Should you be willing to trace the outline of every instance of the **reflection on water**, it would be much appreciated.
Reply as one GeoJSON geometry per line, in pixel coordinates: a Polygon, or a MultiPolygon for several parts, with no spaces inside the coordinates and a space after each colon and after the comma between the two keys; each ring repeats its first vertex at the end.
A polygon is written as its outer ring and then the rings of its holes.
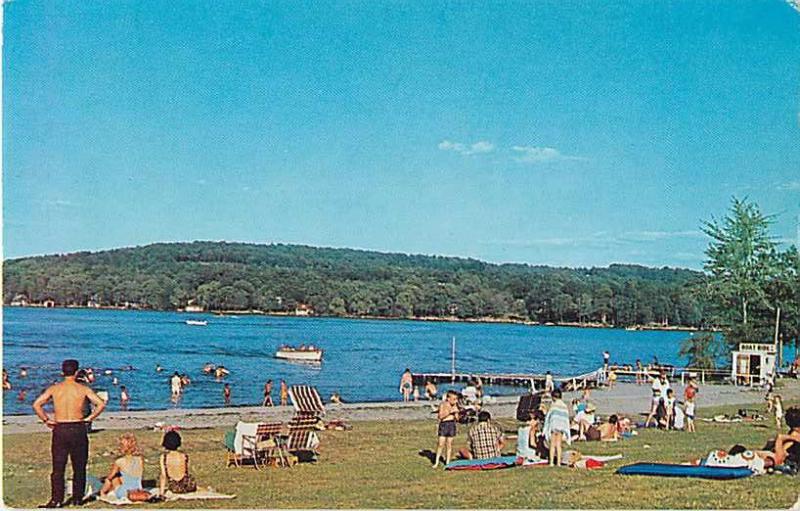
{"type": "MultiPolygon", "coordinates": [[[[594,370],[602,364],[602,350],[609,349],[613,361],[632,363],[638,358],[648,362],[654,356],[664,363],[679,363],[678,348],[686,333],[543,327],[521,325],[245,316],[235,317],[194,314],[190,317],[209,321],[206,327],[185,325],[186,314],[126,311],[4,308],[4,362],[15,388],[4,394],[4,413],[30,413],[30,403],[46,385],[57,378],[63,358],[78,358],[82,365],[94,367],[97,378],[94,388],[107,390],[111,396],[110,409],[119,409],[119,388],[111,383],[114,376],[127,387],[131,397],[130,409],[171,408],[169,378],[174,371],[185,373],[193,380],[178,405],[185,408],[219,406],[223,403],[223,383],[231,383],[233,404],[257,404],[263,400],[263,383],[270,378],[274,381],[273,399],[277,400],[279,380],[317,385],[325,398],[338,391],[346,401],[398,400],[399,375],[406,366],[417,372],[450,372],[451,338],[457,338],[457,370],[466,372],[525,373],[551,371],[556,374],[575,374],[594,370]],[[317,366],[279,361],[272,356],[280,345],[302,343],[318,345],[325,350],[324,362],[317,366]],[[207,361],[231,369],[231,375],[220,382],[200,371],[207,361]],[[19,388],[28,390],[25,403],[16,402],[19,388]],[[20,379],[18,375],[20,366],[29,368],[28,378],[20,379]],[[159,363],[165,370],[159,373],[153,368],[159,363]],[[130,364],[137,370],[119,371],[130,364]]],[[[494,389],[509,392],[514,389],[494,389]]]]}

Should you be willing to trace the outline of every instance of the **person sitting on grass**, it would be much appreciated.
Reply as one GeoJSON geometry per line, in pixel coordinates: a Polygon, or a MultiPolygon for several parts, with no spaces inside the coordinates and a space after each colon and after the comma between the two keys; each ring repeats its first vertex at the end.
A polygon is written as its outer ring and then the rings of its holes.
{"type": "Polygon", "coordinates": [[[521,425],[518,429],[518,439],[516,453],[517,457],[527,461],[540,461],[546,459],[548,454],[541,431],[545,418],[545,414],[540,410],[530,410],[530,421],[521,425]]]}
{"type": "Polygon", "coordinates": [[[562,401],[562,393],[560,389],[555,389],[552,393],[553,401],[545,417],[544,430],[544,434],[546,439],[549,444],[549,464],[554,466],[559,464],[562,456],[562,442],[566,436],[567,444],[571,443],[570,432],[570,424],[569,411],[566,404],[562,401]]]}
{"type": "Polygon", "coordinates": [[[445,398],[438,408],[437,417],[439,421],[438,430],[438,440],[436,458],[433,467],[437,467],[443,451],[446,447],[446,453],[445,464],[449,464],[452,456],[452,440],[456,436],[457,430],[456,424],[459,416],[458,399],[458,395],[455,391],[449,390],[446,394],[445,398]]]}
{"type": "Polygon", "coordinates": [[[595,420],[596,420],[595,415],[596,407],[591,403],[586,403],[584,409],[577,412],[573,420],[575,429],[577,430],[578,439],[583,440],[587,440],[587,434],[590,429],[594,428],[595,420]]]}
{"type": "Polygon", "coordinates": [[[470,428],[467,435],[468,439],[469,449],[462,449],[458,452],[463,459],[485,459],[499,457],[502,449],[505,445],[505,440],[501,431],[490,422],[491,416],[489,412],[485,411],[481,411],[478,415],[478,422],[470,428]]]}
{"type": "Polygon", "coordinates": [[[144,459],[140,452],[134,433],[124,433],[119,440],[119,448],[121,456],[112,463],[111,469],[100,491],[100,495],[107,495],[113,493],[117,499],[121,499],[126,498],[129,491],[138,490],[142,490],[142,478],[144,467],[144,459]]]}
{"type": "Polygon", "coordinates": [[[618,420],[618,416],[614,414],[609,417],[608,421],[602,424],[597,428],[599,432],[599,440],[608,442],[613,441],[619,440],[618,420]]]}
{"type": "Polygon", "coordinates": [[[159,494],[163,496],[168,490],[172,493],[179,494],[194,492],[197,488],[196,482],[189,472],[189,459],[188,455],[178,450],[182,442],[181,436],[175,431],[169,431],[163,436],[162,445],[166,450],[160,457],[160,473],[159,494]]]}

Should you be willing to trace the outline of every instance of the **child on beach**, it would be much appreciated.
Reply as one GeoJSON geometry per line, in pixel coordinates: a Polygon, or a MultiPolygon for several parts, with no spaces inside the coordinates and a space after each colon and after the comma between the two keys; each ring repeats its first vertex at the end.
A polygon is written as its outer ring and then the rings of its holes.
{"type": "Polygon", "coordinates": [[[783,409],[782,399],[780,395],[775,395],[773,401],[773,408],[776,425],[777,428],[780,429],[782,424],[784,414],[783,409]]]}
{"type": "Polygon", "coordinates": [[[560,389],[555,389],[552,393],[553,401],[545,417],[544,428],[545,439],[549,442],[549,464],[554,466],[560,463],[562,456],[562,442],[566,436],[567,444],[571,443],[570,432],[570,422],[569,411],[566,404],[562,401],[562,394],[560,389]]]}
{"type": "Polygon", "coordinates": [[[685,400],[684,411],[686,422],[686,431],[690,433],[695,433],[695,405],[694,396],[685,400]]]}
{"type": "Polygon", "coordinates": [[[438,408],[437,417],[439,421],[438,428],[438,441],[435,461],[433,467],[437,467],[442,454],[442,450],[446,448],[446,452],[445,465],[450,463],[452,452],[452,441],[457,432],[456,423],[459,415],[458,402],[458,394],[454,391],[450,390],[446,394],[445,398],[438,408]]]}
{"type": "Polygon", "coordinates": [[[675,415],[675,399],[673,390],[671,388],[667,390],[666,397],[664,400],[665,412],[666,412],[660,424],[666,429],[672,429],[675,415]]]}

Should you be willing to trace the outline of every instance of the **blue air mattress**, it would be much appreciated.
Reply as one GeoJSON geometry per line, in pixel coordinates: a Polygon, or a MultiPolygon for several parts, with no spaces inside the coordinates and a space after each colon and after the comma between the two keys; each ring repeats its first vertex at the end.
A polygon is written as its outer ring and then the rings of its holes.
{"type": "Polygon", "coordinates": [[[503,456],[486,459],[468,460],[457,460],[450,463],[445,466],[445,470],[492,470],[512,467],[518,464],[516,456],[503,456]]]}
{"type": "Polygon", "coordinates": [[[753,473],[750,469],[745,468],[712,467],[672,464],[640,463],[620,467],[617,471],[618,474],[627,475],[638,475],[672,477],[692,477],[708,479],[717,479],[722,480],[744,478],[752,475],[753,473]]]}

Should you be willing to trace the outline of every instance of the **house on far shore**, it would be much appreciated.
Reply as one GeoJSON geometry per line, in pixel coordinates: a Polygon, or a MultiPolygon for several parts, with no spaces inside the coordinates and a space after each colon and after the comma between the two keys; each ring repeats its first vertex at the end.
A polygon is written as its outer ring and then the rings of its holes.
{"type": "Polygon", "coordinates": [[[308,316],[313,315],[314,312],[312,307],[308,305],[300,303],[295,308],[295,316],[308,316]]]}
{"type": "Polygon", "coordinates": [[[54,300],[50,298],[48,298],[42,302],[42,306],[46,308],[54,308],[55,306],[56,305],[54,300]]]}
{"type": "Polygon", "coordinates": [[[100,308],[100,303],[94,299],[89,299],[86,304],[86,307],[89,308],[100,308]]]}
{"type": "Polygon", "coordinates": [[[187,302],[187,304],[184,309],[185,312],[189,312],[193,313],[204,312],[204,307],[201,305],[197,304],[195,300],[193,299],[192,299],[187,302]]]}
{"type": "Polygon", "coordinates": [[[21,294],[16,294],[10,304],[8,305],[13,306],[19,306],[24,307],[29,305],[29,303],[28,299],[25,295],[21,294]]]}

